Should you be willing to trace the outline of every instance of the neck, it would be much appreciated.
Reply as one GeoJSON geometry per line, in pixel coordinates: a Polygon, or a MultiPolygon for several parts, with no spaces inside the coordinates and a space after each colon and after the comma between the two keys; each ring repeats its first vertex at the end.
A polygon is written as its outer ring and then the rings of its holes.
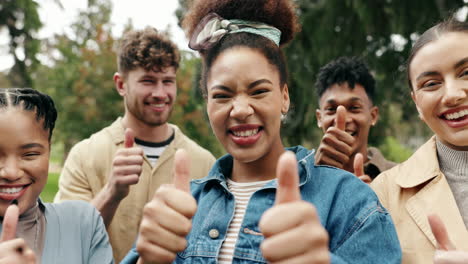
{"type": "Polygon", "coordinates": [[[280,141],[264,156],[257,160],[250,162],[245,162],[234,159],[233,164],[233,169],[231,179],[236,182],[247,182],[260,181],[271,180],[276,178],[276,169],[278,160],[281,154],[285,152],[284,147],[280,141]]]}
{"type": "Polygon", "coordinates": [[[136,119],[126,112],[122,120],[123,126],[126,128],[131,128],[134,133],[136,138],[146,141],[151,142],[160,142],[168,139],[172,135],[172,131],[170,127],[167,123],[157,126],[152,126],[142,122],[142,121],[136,119]]]}
{"type": "Polygon", "coordinates": [[[441,170],[446,176],[453,177],[457,177],[466,178],[468,175],[468,151],[464,150],[460,150],[454,149],[439,140],[436,141],[439,164],[441,170]]]}

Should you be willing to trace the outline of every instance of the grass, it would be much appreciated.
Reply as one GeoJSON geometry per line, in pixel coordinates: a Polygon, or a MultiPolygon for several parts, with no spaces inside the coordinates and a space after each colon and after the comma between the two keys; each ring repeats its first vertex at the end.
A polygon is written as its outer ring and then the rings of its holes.
{"type": "Polygon", "coordinates": [[[49,173],[47,183],[40,196],[43,202],[53,202],[54,197],[58,190],[58,183],[59,173],[49,173]]]}

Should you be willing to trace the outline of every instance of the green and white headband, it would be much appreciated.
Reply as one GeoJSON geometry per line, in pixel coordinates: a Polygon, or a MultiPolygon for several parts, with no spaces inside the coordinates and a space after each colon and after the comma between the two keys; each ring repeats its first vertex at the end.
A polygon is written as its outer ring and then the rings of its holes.
{"type": "Polygon", "coordinates": [[[227,34],[231,34],[243,32],[251,33],[265,37],[269,39],[279,46],[281,35],[281,31],[274,27],[263,23],[236,19],[225,19],[214,13],[210,13],[203,18],[197,26],[190,40],[189,45],[191,49],[200,51],[202,50],[206,50],[212,47],[227,34]]]}

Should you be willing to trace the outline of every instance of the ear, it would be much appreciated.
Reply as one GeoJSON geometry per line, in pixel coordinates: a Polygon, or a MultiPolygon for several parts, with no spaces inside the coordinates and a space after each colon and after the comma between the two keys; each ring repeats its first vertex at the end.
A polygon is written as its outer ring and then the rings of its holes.
{"type": "Polygon", "coordinates": [[[419,114],[419,118],[423,121],[425,122],[424,118],[423,117],[422,113],[418,105],[418,103],[415,93],[414,95],[414,91],[411,91],[411,97],[413,101],[415,104],[417,110],[419,114]]]}
{"type": "Polygon", "coordinates": [[[290,100],[288,86],[286,83],[283,87],[282,92],[282,103],[281,112],[284,114],[288,112],[290,105],[290,100]]]}
{"type": "Polygon", "coordinates": [[[379,116],[379,108],[376,106],[372,106],[370,111],[371,117],[371,122],[372,126],[374,126],[378,120],[379,116]]]}
{"type": "Polygon", "coordinates": [[[115,87],[117,91],[121,96],[125,96],[126,95],[125,82],[125,81],[122,75],[118,72],[116,72],[113,77],[114,82],[115,86],[115,87]]]}
{"type": "Polygon", "coordinates": [[[319,128],[322,128],[323,124],[322,125],[321,115],[321,111],[320,109],[316,109],[316,113],[317,125],[319,128]]]}

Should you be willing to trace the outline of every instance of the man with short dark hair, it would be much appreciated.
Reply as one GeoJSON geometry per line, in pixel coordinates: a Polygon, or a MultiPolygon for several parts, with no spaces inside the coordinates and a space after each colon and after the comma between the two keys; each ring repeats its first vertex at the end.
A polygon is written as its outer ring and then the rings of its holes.
{"type": "Polygon", "coordinates": [[[114,123],[75,145],[69,153],[59,180],[59,189],[55,201],[62,200],[76,199],[89,201],[100,211],[108,230],[116,262],[120,261],[130,249],[136,237],[144,206],[153,196],[155,191],[160,185],[172,182],[174,155],[177,149],[185,148],[192,161],[191,178],[200,178],[206,176],[215,160],[211,154],[184,135],[177,126],[168,123],[176,98],[176,74],[180,59],[179,51],[166,35],[152,28],[142,30],[128,32],[123,36],[118,53],[118,72],[113,76],[117,92],[124,98],[125,114],[117,119],[114,123]]]}
{"type": "Polygon", "coordinates": [[[377,148],[368,147],[368,139],[370,128],[376,124],[379,112],[377,106],[373,105],[373,98],[375,86],[375,81],[364,62],[358,58],[341,57],[329,63],[321,68],[317,76],[316,87],[319,100],[319,108],[316,112],[318,126],[323,130],[324,135],[315,155],[316,164],[328,165],[340,168],[356,174],[365,182],[369,183],[381,172],[392,167],[396,164],[386,160],[377,148]]]}

